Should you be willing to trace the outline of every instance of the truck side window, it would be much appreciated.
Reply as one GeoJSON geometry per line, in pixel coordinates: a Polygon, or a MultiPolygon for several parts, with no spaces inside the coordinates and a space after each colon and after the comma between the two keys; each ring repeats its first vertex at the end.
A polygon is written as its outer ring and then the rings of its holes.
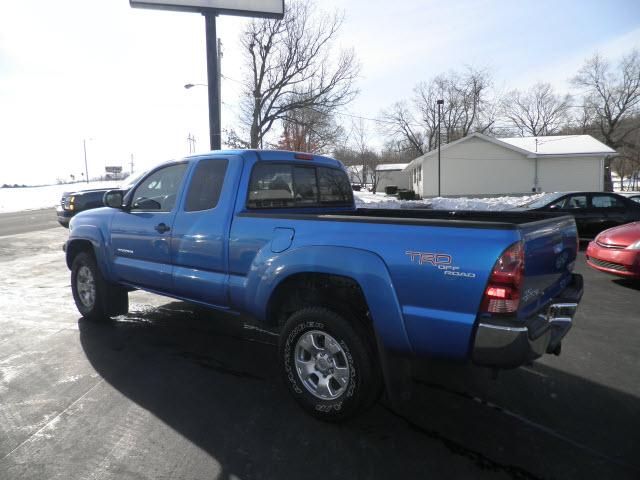
{"type": "Polygon", "coordinates": [[[318,175],[320,195],[320,201],[324,204],[351,204],[353,200],[352,195],[353,195],[348,178],[344,172],[340,170],[322,167],[318,167],[318,175]]]}
{"type": "Polygon", "coordinates": [[[196,211],[201,211],[211,209],[217,206],[226,172],[228,164],[228,159],[210,159],[206,160],[201,160],[194,171],[187,195],[185,206],[185,211],[189,212],[196,211]]]}
{"type": "Polygon", "coordinates": [[[291,165],[280,164],[258,163],[253,170],[249,187],[249,192],[247,204],[247,208],[274,208],[291,207],[295,206],[292,170],[291,165]]]}
{"type": "Polygon", "coordinates": [[[178,190],[181,184],[187,167],[187,163],[181,163],[168,166],[160,169],[151,174],[137,187],[133,195],[131,206],[131,210],[156,211],[171,211],[176,201],[178,190]]]}

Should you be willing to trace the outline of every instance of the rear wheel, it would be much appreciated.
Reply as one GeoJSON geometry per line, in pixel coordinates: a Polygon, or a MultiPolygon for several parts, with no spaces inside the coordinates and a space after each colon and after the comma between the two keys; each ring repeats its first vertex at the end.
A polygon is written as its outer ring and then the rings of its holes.
{"type": "Polygon", "coordinates": [[[345,420],[356,415],[372,405],[379,396],[382,384],[376,360],[375,352],[365,328],[348,321],[340,315],[324,307],[308,307],[294,313],[286,323],[281,336],[279,355],[286,383],[292,395],[307,412],[325,421],[338,421],[345,420]]]}
{"type": "Polygon", "coordinates": [[[128,312],[128,294],[125,289],[108,283],[104,278],[95,261],[94,256],[87,252],[80,252],[74,258],[71,271],[71,283],[73,296],[76,306],[83,317],[92,320],[101,320],[128,312]]]}

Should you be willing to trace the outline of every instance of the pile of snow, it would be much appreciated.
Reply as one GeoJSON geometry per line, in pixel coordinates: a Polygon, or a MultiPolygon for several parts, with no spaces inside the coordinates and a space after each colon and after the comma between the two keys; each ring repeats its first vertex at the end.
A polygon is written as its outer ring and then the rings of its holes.
{"type": "Polygon", "coordinates": [[[67,192],[97,188],[117,188],[122,181],[106,181],[102,182],[78,183],[71,184],[53,185],[37,187],[11,188],[0,188],[0,213],[15,212],[19,211],[52,208],[60,204],[60,200],[63,193],[67,192]]]}
{"type": "Polygon", "coordinates": [[[486,198],[469,198],[465,197],[457,198],[449,198],[439,197],[413,201],[403,200],[399,200],[393,196],[388,196],[384,193],[354,192],[356,207],[361,208],[386,208],[391,209],[424,208],[448,210],[503,210],[515,207],[536,199],[544,194],[537,194],[525,196],[506,196],[486,198]]]}

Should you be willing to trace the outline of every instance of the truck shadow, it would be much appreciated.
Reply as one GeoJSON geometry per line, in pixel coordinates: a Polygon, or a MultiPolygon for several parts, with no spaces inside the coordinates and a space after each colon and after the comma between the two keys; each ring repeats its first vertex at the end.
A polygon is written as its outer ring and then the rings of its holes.
{"type": "Polygon", "coordinates": [[[414,397],[403,406],[391,407],[385,399],[361,417],[341,425],[324,424],[306,415],[287,393],[276,364],[276,337],[238,317],[211,312],[182,302],[172,302],[156,309],[134,312],[101,325],[79,319],[80,339],[84,352],[96,371],[117,390],[167,424],[218,461],[223,473],[217,478],[477,478],[481,477],[542,478],[638,478],[640,466],[635,449],[640,442],[640,401],[635,397],[545,365],[505,372],[496,380],[491,380],[486,370],[436,361],[416,361],[414,397]]]}

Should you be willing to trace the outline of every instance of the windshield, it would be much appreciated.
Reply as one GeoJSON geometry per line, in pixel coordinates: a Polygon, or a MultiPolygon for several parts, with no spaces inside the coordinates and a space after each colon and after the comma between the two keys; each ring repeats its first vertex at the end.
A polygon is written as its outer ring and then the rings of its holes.
{"type": "Polygon", "coordinates": [[[560,192],[546,194],[530,202],[520,205],[521,207],[526,208],[530,208],[534,209],[543,207],[564,195],[566,193],[560,192]]]}

